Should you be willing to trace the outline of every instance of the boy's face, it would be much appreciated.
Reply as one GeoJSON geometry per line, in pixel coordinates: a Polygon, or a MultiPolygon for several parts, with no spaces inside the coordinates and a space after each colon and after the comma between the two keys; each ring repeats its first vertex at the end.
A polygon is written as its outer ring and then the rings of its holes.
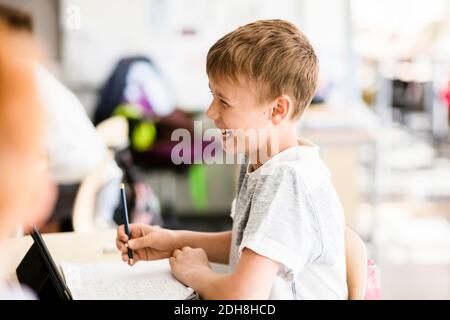
{"type": "Polygon", "coordinates": [[[221,130],[223,149],[229,153],[244,153],[247,155],[256,153],[263,146],[267,146],[268,141],[268,137],[274,128],[269,115],[273,103],[258,103],[257,98],[251,86],[242,82],[238,83],[234,83],[227,81],[210,80],[209,86],[213,96],[213,99],[207,111],[207,116],[214,121],[215,126],[221,130]]]}

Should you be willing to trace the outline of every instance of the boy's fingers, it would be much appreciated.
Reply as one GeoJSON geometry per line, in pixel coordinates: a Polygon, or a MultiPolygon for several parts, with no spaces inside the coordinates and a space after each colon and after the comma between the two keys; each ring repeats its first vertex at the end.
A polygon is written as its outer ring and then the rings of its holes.
{"type": "Polygon", "coordinates": [[[120,241],[126,242],[128,241],[128,237],[126,233],[125,232],[124,225],[122,225],[118,227],[117,232],[117,239],[122,240],[120,241]]]}
{"type": "Polygon", "coordinates": [[[122,247],[124,246],[123,242],[118,239],[116,239],[115,245],[116,243],[116,248],[121,251],[122,251],[122,247]]]}
{"type": "Polygon", "coordinates": [[[152,244],[152,238],[148,236],[144,237],[142,237],[133,239],[128,241],[128,248],[135,250],[144,249],[142,248],[150,247],[152,244]]]}
{"type": "Polygon", "coordinates": [[[118,248],[122,253],[127,253],[128,251],[128,250],[124,243],[119,241],[120,245],[119,244],[118,248]]]}
{"type": "Polygon", "coordinates": [[[172,254],[172,257],[175,258],[182,252],[180,249],[175,249],[172,254]]]}
{"type": "Polygon", "coordinates": [[[142,226],[139,224],[130,224],[129,227],[131,238],[138,238],[144,236],[142,229],[142,226]]]}
{"type": "Polygon", "coordinates": [[[117,238],[121,238],[120,237],[124,232],[124,225],[120,225],[119,227],[118,225],[117,232],[117,238]]]}

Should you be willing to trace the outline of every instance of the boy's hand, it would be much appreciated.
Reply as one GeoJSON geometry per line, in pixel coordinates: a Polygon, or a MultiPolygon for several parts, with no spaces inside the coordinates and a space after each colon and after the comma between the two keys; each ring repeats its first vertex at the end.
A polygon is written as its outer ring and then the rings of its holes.
{"type": "Polygon", "coordinates": [[[173,250],[177,248],[176,231],[161,228],[156,226],[152,226],[141,224],[130,224],[130,230],[131,240],[129,240],[124,228],[124,225],[119,226],[117,230],[116,245],[122,254],[122,259],[124,262],[128,262],[128,246],[133,252],[133,264],[141,260],[154,260],[168,258],[172,255],[173,250]]]}
{"type": "Polygon", "coordinates": [[[192,287],[192,280],[196,272],[201,272],[206,269],[211,269],[209,263],[208,258],[206,253],[203,249],[199,248],[183,247],[185,248],[175,250],[172,256],[169,260],[172,272],[175,278],[186,285],[192,287]]]}

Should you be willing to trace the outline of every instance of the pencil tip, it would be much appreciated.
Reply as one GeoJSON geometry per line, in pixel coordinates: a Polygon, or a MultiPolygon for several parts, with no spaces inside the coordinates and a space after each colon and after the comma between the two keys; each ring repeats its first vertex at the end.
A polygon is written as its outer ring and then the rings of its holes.
{"type": "Polygon", "coordinates": [[[129,265],[133,265],[134,261],[133,259],[129,259],[129,265]]]}

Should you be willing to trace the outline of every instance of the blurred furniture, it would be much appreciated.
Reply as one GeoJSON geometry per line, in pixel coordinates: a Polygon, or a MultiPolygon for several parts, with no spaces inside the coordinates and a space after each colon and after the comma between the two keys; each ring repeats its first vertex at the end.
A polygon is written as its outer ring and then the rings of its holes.
{"type": "Polygon", "coordinates": [[[449,127],[448,121],[449,111],[444,99],[439,96],[440,91],[446,86],[449,78],[449,64],[448,59],[440,60],[436,60],[428,58],[408,61],[397,60],[393,61],[380,61],[378,69],[376,111],[382,121],[388,123],[393,122],[397,122],[405,126],[410,130],[420,133],[425,133],[439,143],[444,142],[448,140],[449,127]]]}
{"type": "MultiPolygon", "coordinates": [[[[346,222],[352,229],[357,229],[356,214],[361,201],[361,192],[358,182],[361,171],[363,160],[361,156],[361,147],[367,147],[370,151],[369,157],[370,161],[369,172],[369,201],[374,209],[378,200],[377,183],[377,143],[375,132],[377,125],[375,117],[371,115],[369,110],[362,110],[358,111],[357,107],[361,109],[365,106],[357,106],[352,108],[332,107],[324,105],[312,105],[305,113],[300,120],[300,136],[310,140],[320,147],[321,156],[331,171],[332,181],[344,209],[346,222]]],[[[371,237],[370,233],[367,238],[371,237]]]]}
{"type": "Polygon", "coordinates": [[[365,298],[365,294],[367,281],[367,254],[365,244],[358,235],[354,231],[347,227],[346,226],[345,235],[345,242],[346,260],[347,276],[348,298],[350,300],[362,300],[365,298]]]}
{"type": "MultiPolygon", "coordinates": [[[[114,157],[113,151],[109,151],[106,157],[95,170],[94,170],[83,179],[77,193],[73,209],[72,220],[73,228],[75,232],[86,232],[93,231],[99,228],[104,228],[111,227],[111,224],[100,217],[96,217],[95,210],[96,196],[106,181],[106,171],[110,163],[114,157]]],[[[128,124],[125,118],[121,117],[112,117],[98,124],[96,128],[98,133],[110,150],[117,150],[128,146],[128,124]]]]}
{"type": "Polygon", "coordinates": [[[112,153],[109,153],[107,158],[102,161],[100,165],[83,179],[78,190],[73,208],[72,221],[73,228],[75,232],[86,232],[93,231],[99,228],[103,228],[110,225],[99,217],[96,217],[95,212],[96,196],[104,184],[107,182],[105,173],[108,165],[113,158],[112,153]]]}
{"type": "Polygon", "coordinates": [[[106,144],[108,148],[115,150],[122,149],[129,145],[128,132],[128,121],[124,117],[118,116],[108,118],[108,119],[98,124],[96,127],[97,132],[106,144]]]}

